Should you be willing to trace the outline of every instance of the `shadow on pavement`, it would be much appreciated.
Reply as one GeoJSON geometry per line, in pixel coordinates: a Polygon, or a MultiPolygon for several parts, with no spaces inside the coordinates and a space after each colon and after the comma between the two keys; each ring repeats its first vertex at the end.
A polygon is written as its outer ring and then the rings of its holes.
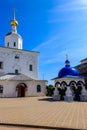
{"type": "Polygon", "coordinates": [[[54,102],[58,102],[58,100],[53,100],[53,98],[51,97],[46,97],[48,98],[42,98],[37,100],[42,101],[54,102]]]}

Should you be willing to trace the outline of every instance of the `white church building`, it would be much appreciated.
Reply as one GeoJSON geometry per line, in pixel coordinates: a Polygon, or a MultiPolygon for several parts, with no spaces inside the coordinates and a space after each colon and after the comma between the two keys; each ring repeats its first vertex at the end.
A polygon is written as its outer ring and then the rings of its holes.
{"type": "Polygon", "coordinates": [[[38,58],[39,52],[23,50],[22,47],[22,41],[23,41],[21,36],[17,33],[17,27],[18,23],[15,18],[15,15],[14,18],[10,23],[12,27],[12,28],[11,32],[6,35],[5,38],[5,45],[4,47],[0,47],[0,97],[20,97],[37,96],[44,96],[46,92],[46,85],[47,81],[45,80],[39,80],[38,77],[38,58]]]}

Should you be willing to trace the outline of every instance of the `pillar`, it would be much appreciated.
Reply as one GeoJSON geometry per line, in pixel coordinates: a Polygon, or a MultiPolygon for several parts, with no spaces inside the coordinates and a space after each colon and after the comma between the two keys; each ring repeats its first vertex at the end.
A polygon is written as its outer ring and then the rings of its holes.
{"type": "Polygon", "coordinates": [[[60,97],[59,92],[56,86],[54,92],[53,96],[53,100],[60,100],[60,97]]]}
{"type": "Polygon", "coordinates": [[[64,100],[67,101],[73,101],[73,95],[71,90],[69,85],[68,87],[67,85],[66,95],[64,96],[64,100]]]}
{"type": "Polygon", "coordinates": [[[83,101],[87,101],[87,89],[86,91],[85,86],[82,86],[82,92],[81,90],[80,100],[83,101]]]}

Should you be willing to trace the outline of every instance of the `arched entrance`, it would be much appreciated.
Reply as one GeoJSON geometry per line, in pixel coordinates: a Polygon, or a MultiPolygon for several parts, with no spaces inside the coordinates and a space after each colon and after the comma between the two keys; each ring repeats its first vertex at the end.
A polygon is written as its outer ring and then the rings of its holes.
{"type": "Polygon", "coordinates": [[[17,93],[17,97],[25,97],[25,95],[27,88],[26,84],[22,83],[21,83],[17,85],[16,89],[17,93]]]}
{"type": "Polygon", "coordinates": [[[74,101],[80,101],[80,97],[82,88],[82,85],[79,81],[78,83],[72,82],[70,85],[71,90],[74,96],[74,101]]]}
{"type": "Polygon", "coordinates": [[[61,84],[60,88],[59,86],[58,89],[60,96],[60,100],[64,100],[65,93],[67,89],[67,83],[64,81],[62,81],[61,84]]]}

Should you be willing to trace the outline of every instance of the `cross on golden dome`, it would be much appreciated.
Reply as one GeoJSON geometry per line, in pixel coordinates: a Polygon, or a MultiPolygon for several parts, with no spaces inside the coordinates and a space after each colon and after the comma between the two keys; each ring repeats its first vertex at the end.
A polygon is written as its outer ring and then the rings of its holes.
{"type": "Polygon", "coordinates": [[[11,20],[10,24],[12,25],[10,26],[18,26],[18,23],[16,19],[15,18],[15,8],[14,10],[14,18],[15,19],[11,20]]]}

